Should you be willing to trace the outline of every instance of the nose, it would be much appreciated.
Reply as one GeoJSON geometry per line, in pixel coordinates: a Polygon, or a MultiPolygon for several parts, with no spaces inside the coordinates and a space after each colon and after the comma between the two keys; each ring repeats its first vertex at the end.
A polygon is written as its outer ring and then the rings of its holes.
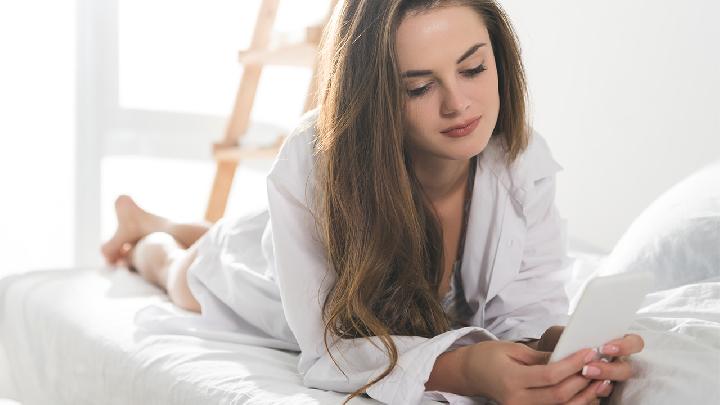
{"type": "Polygon", "coordinates": [[[457,82],[444,85],[443,98],[441,108],[441,114],[444,116],[454,116],[460,114],[469,108],[470,104],[470,100],[460,89],[457,82]]]}

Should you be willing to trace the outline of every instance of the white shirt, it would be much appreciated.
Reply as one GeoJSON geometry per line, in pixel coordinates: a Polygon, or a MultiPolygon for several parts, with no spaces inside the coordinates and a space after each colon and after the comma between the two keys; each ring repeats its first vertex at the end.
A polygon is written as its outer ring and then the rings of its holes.
{"type": "MultiPolygon", "coordinates": [[[[269,213],[264,212],[233,222],[223,221],[201,240],[198,257],[191,267],[188,277],[190,288],[200,303],[203,316],[212,322],[255,336],[254,341],[268,346],[301,351],[298,368],[306,386],[343,392],[353,392],[386,369],[387,357],[367,339],[340,340],[329,347],[342,372],[327,353],[323,340],[322,304],[335,276],[327,269],[324,249],[319,240],[311,210],[315,183],[313,152],[314,123],[317,115],[315,111],[306,114],[283,146],[267,178],[269,213]]],[[[429,339],[421,337],[393,337],[400,358],[391,374],[366,390],[370,397],[389,404],[415,404],[425,398],[446,399],[453,403],[485,403],[482,399],[471,399],[443,393],[425,393],[424,387],[437,357],[449,349],[486,340],[514,340],[539,337],[549,326],[566,324],[568,302],[563,285],[570,275],[565,240],[565,225],[555,206],[555,173],[562,169],[552,157],[544,139],[534,131],[527,149],[511,167],[507,167],[498,140],[493,138],[478,158],[460,277],[466,302],[472,313],[468,323],[475,326],[452,330],[429,339]]]]}

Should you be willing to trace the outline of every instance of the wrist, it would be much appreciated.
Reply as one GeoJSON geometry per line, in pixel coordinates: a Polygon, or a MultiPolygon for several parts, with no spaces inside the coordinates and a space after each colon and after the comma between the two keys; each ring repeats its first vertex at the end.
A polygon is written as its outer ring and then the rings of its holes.
{"type": "Polygon", "coordinates": [[[464,395],[475,395],[474,390],[470,381],[471,369],[472,364],[470,360],[471,356],[469,352],[471,346],[464,346],[457,349],[456,354],[458,358],[459,378],[459,385],[464,395]]]}
{"type": "Polygon", "coordinates": [[[468,377],[470,369],[469,355],[467,354],[468,346],[464,346],[452,351],[446,352],[437,357],[433,369],[429,378],[425,385],[426,390],[448,392],[466,396],[474,394],[468,377]]]}

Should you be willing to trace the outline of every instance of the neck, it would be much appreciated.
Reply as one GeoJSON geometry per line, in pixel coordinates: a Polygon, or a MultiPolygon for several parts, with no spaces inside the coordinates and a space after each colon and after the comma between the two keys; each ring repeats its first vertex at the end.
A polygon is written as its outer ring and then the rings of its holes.
{"type": "Polygon", "coordinates": [[[467,177],[469,174],[470,160],[450,160],[427,155],[415,154],[413,158],[414,169],[417,177],[429,199],[433,202],[441,201],[464,189],[467,183],[467,177]]]}

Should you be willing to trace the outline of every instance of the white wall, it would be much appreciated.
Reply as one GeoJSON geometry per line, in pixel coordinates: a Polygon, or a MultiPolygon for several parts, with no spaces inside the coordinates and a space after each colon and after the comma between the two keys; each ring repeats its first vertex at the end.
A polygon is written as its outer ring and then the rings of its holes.
{"type": "Polygon", "coordinates": [[[75,1],[27,0],[0,3],[0,264],[0,274],[38,268],[70,266],[73,261],[74,150],[75,1]]]}
{"type": "MultiPolygon", "coordinates": [[[[261,0],[229,0],[178,2],[170,0],[78,0],[78,76],[77,187],[76,212],[76,266],[102,265],[104,261],[98,250],[101,240],[114,230],[114,221],[105,219],[112,213],[112,201],[118,192],[130,193],[149,208],[158,207],[160,213],[174,217],[176,213],[193,214],[196,220],[202,218],[209,193],[192,189],[172,188],[181,177],[177,172],[171,181],[157,181],[153,175],[132,177],[139,172],[132,166],[134,158],[161,171],[174,167],[193,167],[197,161],[210,162],[212,143],[222,139],[242,71],[236,52],[249,46],[254,22],[261,0]],[[163,203],[171,195],[183,199],[166,212],[163,203]],[[144,159],[150,157],[159,159],[153,163],[144,159]],[[191,33],[188,26],[196,27],[191,33]]],[[[252,144],[273,143],[277,134],[289,131],[301,113],[311,73],[309,68],[270,66],[264,69],[251,115],[250,133],[242,140],[252,144]],[[275,96],[279,92],[285,95],[280,101],[275,96]]],[[[293,38],[305,30],[300,28],[322,18],[329,0],[282,0],[279,6],[275,27],[277,36],[293,38]]],[[[205,189],[213,183],[211,177],[199,187],[205,189]]],[[[253,167],[243,163],[243,170],[253,167]]]]}
{"type": "MultiPolygon", "coordinates": [[[[638,0],[593,2],[565,0],[500,0],[510,14],[521,37],[530,82],[535,127],[545,135],[565,171],[559,177],[558,204],[563,215],[569,219],[570,234],[608,251],[636,215],[665,189],[689,173],[720,156],[720,56],[715,42],[720,39],[720,26],[712,20],[720,14],[720,3],[701,0],[681,2],[638,0]]],[[[75,104],[75,1],[30,0],[22,2],[0,2],[0,211],[0,252],[3,262],[0,271],[73,265],[74,112],[75,104]]]]}
{"type": "Polygon", "coordinates": [[[706,0],[675,1],[625,0],[587,1],[565,0],[501,0],[520,35],[530,85],[534,125],[547,139],[556,158],[566,169],[559,175],[558,205],[563,216],[568,219],[570,236],[584,240],[606,251],[610,249],[635,217],[657,196],[677,181],[706,164],[720,158],[720,54],[717,43],[720,39],[720,3],[706,0]]]}

